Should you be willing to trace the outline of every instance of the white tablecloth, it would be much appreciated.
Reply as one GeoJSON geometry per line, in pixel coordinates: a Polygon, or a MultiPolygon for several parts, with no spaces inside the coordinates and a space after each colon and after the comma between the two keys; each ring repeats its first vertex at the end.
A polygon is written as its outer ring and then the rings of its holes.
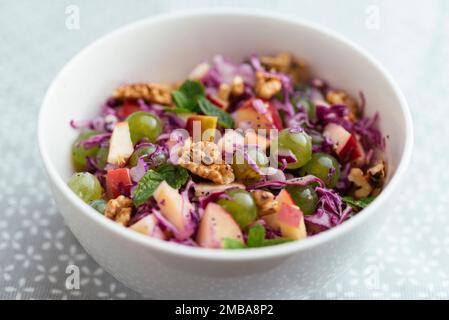
{"type": "Polygon", "coordinates": [[[312,20],[335,29],[368,49],[383,62],[397,80],[404,91],[412,109],[416,135],[416,147],[408,176],[398,192],[396,205],[391,208],[390,220],[374,243],[349,271],[319,291],[310,294],[310,298],[345,298],[349,299],[400,298],[449,298],[449,214],[447,210],[449,178],[448,160],[449,114],[449,2],[444,0],[422,1],[260,1],[65,1],[22,1],[0,0],[0,293],[0,298],[46,299],[75,298],[139,298],[140,295],[126,288],[105,272],[86,254],[66,226],[56,208],[46,182],[36,144],[36,119],[44,93],[53,77],[69,58],[99,36],[126,23],[162,12],[188,8],[223,4],[268,9],[312,20]],[[81,290],[66,290],[66,266],[73,263],[81,268],[81,290]],[[70,30],[66,27],[66,7],[74,4],[80,11],[80,29],[70,30]]]}

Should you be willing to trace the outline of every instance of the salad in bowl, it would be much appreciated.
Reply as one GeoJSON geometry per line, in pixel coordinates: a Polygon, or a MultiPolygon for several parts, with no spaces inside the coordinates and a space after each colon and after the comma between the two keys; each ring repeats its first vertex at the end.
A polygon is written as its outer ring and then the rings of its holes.
{"type": "Polygon", "coordinates": [[[87,120],[73,120],[70,125],[80,132],[72,147],[72,159],[75,172],[68,182],[69,187],[82,199],[107,218],[130,229],[148,236],[185,245],[221,249],[255,248],[304,239],[337,226],[360,212],[381,192],[386,178],[386,164],[383,153],[385,140],[378,128],[379,116],[364,117],[364,98],[362,92],[357,99],[322,79],[313,78],[306,63],[288,53],[280,53],[274,56],[251,55],[241,63],[234,63],[219,55],[197,65],[187,78],[176,83],[134,83],[118,86],[102,107],[97,117],[87,120]]]}

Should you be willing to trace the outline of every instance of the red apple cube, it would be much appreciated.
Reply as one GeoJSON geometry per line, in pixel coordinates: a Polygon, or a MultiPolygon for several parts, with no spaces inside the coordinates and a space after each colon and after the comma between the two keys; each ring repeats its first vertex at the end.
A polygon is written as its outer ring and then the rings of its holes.
{"type": "Polygon", "coordinates": [[[215,134],[217,126],[217,122],[218,118],[213,116],[198,115],[194,115],[187,118],[186,129],[194,141],[203,141],[201,140],[213,142],[215,139],[215,134]]]}
{"type": "Polygon", "coordinates": [[[324,135],[332,141],[334,145],[335,151],[340,159],[346,161],[353,161],[363,156],[363,150],[358,142],[356,137],[340,125],[334,123],[330,123],[325,127],[324,131],[324,135]]]}
{"type": "Polygon", "coordinates": [[[117,169],[108,170],[106,176],[106,186],[107,194],[109,198],[114,199],[118,197],[123,192],[128,193],[132,185],[132,183],[128,168],[119,168],[117,169]]]}
{"type": "Polygon", "coordinates": [[[295,240],[303,239],[307,237],[306,226],[305,228],[304,217],[302,211],[296,206],[283,203],[278,214],[278,220],[282,236],[288,238],[295,240]]]}
{"type": "Polygon", "coordinates": [[[233,115],[237,129],[238,128],[246,129],[251,128],[257,132],[258,129],[266,129],[268,134],[270,129],[276,128],[277,129],[282,129],[282,124],[279,115],[277,111],[271,104],[260,99],[256,99],[252,98],[243,103],[243,104],[233,115]]]}

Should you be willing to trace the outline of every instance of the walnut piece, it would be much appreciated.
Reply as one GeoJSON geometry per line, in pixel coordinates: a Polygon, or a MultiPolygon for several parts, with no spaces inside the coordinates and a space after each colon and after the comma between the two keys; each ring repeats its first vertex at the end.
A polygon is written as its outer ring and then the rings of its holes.
{"type": "Polygon", "coordinates": [[[179,159],[178,160],[178,165],[182,166],[194,174],[206,179],[210,180],[217,184],[228,184],[233,182],[235,178],[232,168],[229,164],[223,163],[220,150],[216,144],[208,141],[193,142],[189,138],[178,152],[179,159]]]}
{"type": "Polygon", "coordinates": [[[132,208],[133,203],[131,199],[121,195],[115,199],[109,200],[106,206],[105,211],[105,216],[124,226],[127,226],[131,218],[132,208]]]}
{"type": "Polygon", "coordinates": [[[354,119],[355,121],[355,116],[358,114],[359,110],[358,105],[354,98],[353,98],[343,91],[334,90],[330,90],[327,94],[326,96],[326,100],[332,105],[339,104],[346,105],[350,111],[351,112],[349,117],[354,119]]]}
{"type": "Polygon", "coordinates": [[[255,91],[257,96],[263,99],[270,99],[279,92],[280,92],[282,88],[282,84],[279,78],[275,76],[267,74],[258,70],[256,73],[256,80],[255,91]]]}
{"type": "Polygon", "coordinates": [[[166,105],[170,105],[172,102],[171,94],[172,90],[172,87],[168,85],[155,83],[139,83],[135,84],[125,85],[117,88],[113,93],[113,97],[120,99],[143,99],[148,102],[166,105]]]}
{"type": "Polygon", "coordinates": [[[278,212],[279,208],[279,202],[275,200],[275,197],[271,192],[262,190],[256,190],[252,192],[253,197],[259,210],[258,209],[258,213],[261,217],[266,215],[271,214],[278,212]]]}
{"type": "Polygon", "coordinates": [[[298,83],[305,82],[310,79],[310,71],[307,65],[303,60],[297,59],[287,52],[282,52],[275,56],[264,56],[260,59],[262,64],[269,70],[273,70],[287,74],[292,78],[293,82],[298,83]]]}

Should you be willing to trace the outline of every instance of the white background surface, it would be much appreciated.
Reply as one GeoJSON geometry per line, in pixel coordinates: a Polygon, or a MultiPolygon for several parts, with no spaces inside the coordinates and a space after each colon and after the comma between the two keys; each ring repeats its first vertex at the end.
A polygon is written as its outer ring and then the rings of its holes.
{"type": "Polygon", "coordinates": [[[129,22],[162,12],[199,7],[224,5],[267,9],[307,19],[331,27],[371,51],[390,71],[397,80],[409,101],[415,126],[415,151],[408,175],[398,192],[396,205],[390,208],[386,224],[379,236],[349,271],[319,291],[309,294],[312,299],[396,299],[449,298],[449,214],[446,208],[448,204],[449,166],[449,113],[449,14],[449,2],[444,0],[422,1],[401,0],[369,1],[169,1],[25,1],[0,0],[0,289],[0,298],[44,299],[51,298],[139,298],[139,295],[127,289],[104,272],[83,250],[64,224],[56,209],[47,186],[36,144],[36,120],[41,101],[48,85],[64,63],[82,48],[101,35],[129,22]],[[66,267],[70,264],[78,265],[81,271],[81,290],[65,289],[66,267]],[[80,9],[80,29],[70,31],[66,26],[66,7],[74,4],[80,9]]]}

